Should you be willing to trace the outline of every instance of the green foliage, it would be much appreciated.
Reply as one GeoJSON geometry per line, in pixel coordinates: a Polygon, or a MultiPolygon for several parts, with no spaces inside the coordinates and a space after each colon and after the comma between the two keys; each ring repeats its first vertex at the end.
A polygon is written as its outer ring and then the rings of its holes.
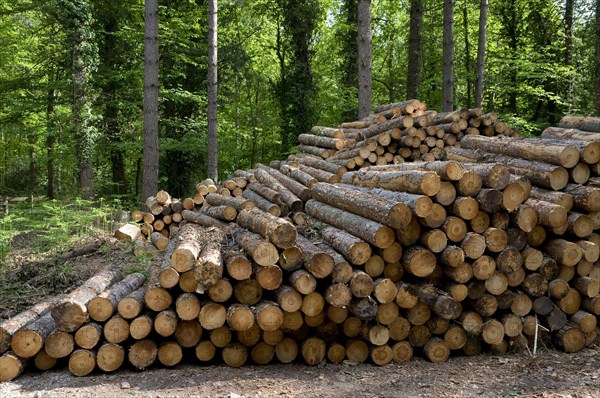
{"type": "MultiPolygon", "coordinates": [[[[17,195],[46,193],[48,167],[54,179],[54,193],[61,198],[77,195],[78,174],[82,159],[93,162],[96,191],[99,196],[115,195],[130,201],[140,193],[143,122],[143,0],[65,0],[12,2],[0,1],[0,193],[17,195]],[[73,71],[82,70],[86,99],[79,108],[73,106],[73,71]]],[[[265,163],[295,150],[296,137],[314,124],[333,125],[356,118],[356,0],[277,0],[226,0],[219,3],[219,168],[222,180],[238,169],[248,169],[258,162],[265,163]]],[[[497,111],[503,119],[526,135],[536,135],[567,112],[589,114],[594,112],[594,20],[592,0],[575,1],[572,65],[565,64],[564,1],[555,0],[497,0],[490,2],[484,98],[485,109],[497,111]]],[[[206,135],[207,3],[199,0],[183,2],[168,0],[160,2],[159,18],[160,68],[160,187],[179,197],[193,193],[194,183],[206,177],[206,135]]],[[[373,104],[404,100],[408,55],[409,1],[372,0],[373,63],[373,104]]],[[[471,105],[478,30],[479,1],[459,0],[455,1],[455,108],[471,105]]],[[[442,3],[434,0],[424,0],[422,69],[419,93],[431,109],[441,108],[442,3]]]]}
{"type": "Polygon", "coordinates": [[[20,245],[26,244],[32,254],[48,254],[52,255],[68,249],[74,239],[97,235],[99,231],[111,233],[114,216],[123,205],[122,201],[118,199],[105,199],[101,198],[94,202],[77,198],[66,201],[51,200],[43,202],[25,203],[18,203],[9,205],[9,214],[0,216],[0,261],[4,260],[10,253],[14,242],[18,241],[20,245]]]}

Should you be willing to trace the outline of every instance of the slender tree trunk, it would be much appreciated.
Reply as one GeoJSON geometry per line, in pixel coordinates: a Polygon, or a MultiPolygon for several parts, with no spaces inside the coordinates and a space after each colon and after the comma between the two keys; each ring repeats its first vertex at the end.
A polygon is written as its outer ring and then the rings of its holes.
{"type": "Polygon", "coordinates": [[[596,20],[595,25],[595,37],[596,39],[595,48],[595,106],[596,114],[600,116],[600,0],[596,0],[596,9],[595,16],[596,20]]]}
{"type": "Polygon", "coordinates": [[[208,3],[208,176],[217,182],[218,178],[218,147],[217,124],[217,105],[218,101],[217,94],[217,17],[217,0],[209,0],[208,3]]]}
{"type": "MultiPolygon", "coordinates": [[[[341,55],[343,59],[342,70],[342,84],[349,92],[354,93],[358,85],[358,33],[357,29],[358,23],[358,9],[357,0],[342,0],[342,11],[345,23],[344,30],[342,51],[341,55]]],[[[357,101],[356,97],[353,93],[349,99],[346,94],[347,107],[342,116],[344,120],[353,120],[357,118],[358,114],[357,101]]]]}
{"type": "Polygon", "coordinates": [[[158,35],[158,0],[145,0],[145,40],[144,53],[145,61],[144,84],[144,137],[143,160],[142,187],[142,203],[148,197],[154,195],[158,190],[159,151],[158,150],[158,76],[159,72],[158,35]]]}
{"type": "Polygon", "coordinates": [[[466,1],[463,5],[463,21],[465,45],[465,68],[466,72],[467,94],[467,100],[466,107],[469,108],[471,107],[471,86],[472,78],[471,65],[470,46],[468,30],[468,5],[466,1]]]}
{"type": "Polygon", "coordinates": [[[359,79],[358,96],[359,118],[363,118],[371,112],[372,102],[372,49],[371,26],[371,12],[370,10],[371,0],[358,0],[358,73],[359,79]]]}
{"type": "MultiPolygon", "coordinates": [[[[119,130],[118,115],[117,86],[117,82],[116,78],[109,75],[103,89],[104,102],[106,103],[103,118],[106,135],[111,144],[110,149],[110,155],[113,188],[115,193],[123,195],[126,191],[126,178],[125,171],[124,152],[120,145],[123,141],[123,137],[119,130]]],[[[111,15],[105,20],[104,27],[105,32],[104,37],[104,43],[101,53],[101,61],[105,70],[109,70],[118,65],[116,44],[117,20],[118,15],[111,15]]]]}
{"type": "Polygon", "coordinates": [[[33,134],[28,135],[29,153],[29,165],[28,182],[29,194],[32,195],[35,187],[36,181],[36,153],[35,149],[36,139],[35,134],[31,133],[33,134]]]}
{"type": "Polygon", "coordinates": [[[485,63],[486,41],[488,6],[488,0],[481,0],[480,3],[479,31],[478,38],[477,65],[475,91],[475,107],[482,107],[483,103],[483,95],[484,79],[485,63]]]}
{"type": "Polygon", "coordinates": [[[573,37],[572,33],[573,19],[573,12],[574,0],[566,0],[565,5],[565,14],[564,18],[565,24],[565,65],[572,65],[573,37]]]}
{"type": "MultiPolygon", "coordinates": [[[[55,95],[55,89],[52,87],[48,89],[47,99],[46,120],[46,139],[47,159],[46,163],[47,173],[47,196],[50,200],[55,198],[54,187],[54,147],[56,138],[52,122],[52,118],[54,113],[55,95]]],[[[54,83],[50,80],[52,85],[54,83]]]]}
{"type": "Polygon", "coordinates": [[[411,0],[410,15],[410,21],[408,57],[407,81],[406,85],[407,89],[406,99],[413,99],[419,97],[419,89],[421,62],[422,44],[423,6],[423,0],[411,0]]]}
{"type": "MultiPolygon", "coordinates": [[[[511,50],[509,57],[517,57],[518,51],[517,22],[517,11],[514,7],[510,7],[510,14],[508,18],[510,19],[510,25],[508,26],[509,36],[509,41],[508,45],[511,50]]],[[[511,87],[509,91],[509,107],[512,112],[516,114],[517,112],[517,93],[518,75],[517,66],[513,63],[510,67],[509,75],[510,77],[511,87]]]]}
{"type": "Polygon", "coordinates": [[[453,36],[454,14],[454,0],[444,0],[443,33],[443,60],[442,83],[442,110],[445,112],[452,111],[454,107],[454,96],[453,89],[454,84],[453,77],[454,55],[454,41],[453,36]]]}
{"type": "Polygon", "coordinates": [[[72,60],[73,70],[72,79],[73,101],[72,107],[73,119],[73,126],[75,131],[76,145],[76,151],[79,169],[79,187],[83,198],[90,199],[94,196],[93,170],[94,134],[90,119],[91,113],[91,106],[89,96],[89,72],[90,63],[93,59],[90,53],[91,41],[88,36],[88,32],[91,28],[88,23],[90,21],[84,20],[84,22],[75,27],[73,34],[73,41],[72,60]]]}

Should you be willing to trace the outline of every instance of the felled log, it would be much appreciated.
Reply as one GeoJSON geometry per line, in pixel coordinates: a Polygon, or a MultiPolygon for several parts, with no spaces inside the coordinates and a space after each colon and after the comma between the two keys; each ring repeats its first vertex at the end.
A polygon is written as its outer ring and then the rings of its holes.
{"type": "Polygon", "coordinates": [[[102,270],[89,279],[80,287],[69,294],[51,310],[52,317],[61,331],[69,332],[73,332],[89,320],[89,315],[86,306],[94,297],[122,278],[122,274],[120,270],[108,267],[102,270]]]}

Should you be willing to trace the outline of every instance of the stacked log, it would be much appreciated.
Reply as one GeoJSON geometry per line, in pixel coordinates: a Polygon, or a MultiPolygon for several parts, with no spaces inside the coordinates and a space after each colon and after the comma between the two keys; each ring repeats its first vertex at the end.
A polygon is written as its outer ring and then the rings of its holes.
{"type": "Polygon", "coordinates": [[[536,141],[493,137],[472,133],[461,136],[460,147],[442,151],[447,159],[357,167],[335,159],[365,146],[342,150],[350,141],[367,142],[390,127],[409,122],[437,126],[457,117],[478,129],[501,123],[478,110],[442,114],[426,113],[422,104],[410,101],[378,109],[375,116],[334,129],[314,128],[302,145],[339,151],[328,157],[303,152],[281,161],[234,173],[246,182],[239,196],[208,191],[200,204],[180,212],[185,221],[165,248],[163,262],[141,289],[138,281],[119,282],[109,291],[69,298],[80,311],[76,323],[52,317],[58,310],[37,313],[35,322],[23,327],[51,345],[25,356],[16,344],[0,358],[0,366],[10,366],[9,379],[18,375],[32,356],[38,369],[51,368],[58,357],[69,357],[69,368],[75,375],[87,375],[95,368],[110,373],[128,362],[141,370],[157,363],[171,367],[191,356],[200,364],[220,360],[235,368],[250,362],[261,365],[276,361],[287,363],[300,359],[309,364],[371,361],[377,365],[406,362],[418,354],[435,363],[446,361],[452,355],[475,355],[482,351],[503,352],[518,350],[534,343],[534,338],[553,339],[564,351],[575,352],[594,342],[598,335],[597,318],[600,313],[600,235],[592,232],[600,227],[600,184],[592,177],[584,184],[576,182],[573,171],[583,162],[594,176],[595,149],[581,132],[569,132],[565,140],[545,139],[536,141]],[[121,286],[132,287],[123,294],[121,286]]]}
{"type": "Polygon", "coordinates": [[[246,177],[240,176],[226,181],[222,184],[217,185],[210,178],[196,184],[196,192],[193,197],[189,197],[182,200],[172,198],[166,191],[160,191],[146,200],[145,204],[148,211],[134,210],[130,218],[139,225],[127,224],[115,231],[115,236],[120,239],[131,242],[146,239],[160,251],[165,251],[169,243],[169,239],[173,238],[177,233],[182,222],[186,222],[183,214],[187,210],[198,211],[203,214],[226,221],[230,221],[235,219],[239,211],[256,206],[252,201],[241,196],[248,183],[246,177]]]}
{"type": "MultiPolygon", "coordinates": [[[[312,127],[310,134],[302,134],[299,138],[298,154],[290,156],[289,160],[306,166],[305,158],[314,163],[325,160],[338,166],[353,170],[372,165],[398,164],[408,161],[422,160],[429,161],[444,159],[445,149],[459,145],[463,137],[470,135],[495,136],[499,135],[512,137],[519,136],[493,113],[486,113],[480,108],[441,113],[426,110],[425,104],[417,100],[410,100],[398,103],[385,105],[376,108],[375,113],[357,122],[343,123],[339,128],[321,127],[312,127]]],[[[299,168],[297,164],[291,166],[299,168]]],[[[324,182],[337,182],[332,180],[324,182]]]]}

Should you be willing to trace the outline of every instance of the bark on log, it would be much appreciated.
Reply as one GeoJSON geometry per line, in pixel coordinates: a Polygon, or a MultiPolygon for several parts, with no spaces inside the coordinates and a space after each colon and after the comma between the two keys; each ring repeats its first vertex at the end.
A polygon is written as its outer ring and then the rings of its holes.
{"type": "Polygon", "coordinates": [[[319,183],[312,188],[312,197],[319,201],[362,216],[389,226],[393,228],[404,228],[410,221],[412,215],[409,207],[401,203],[391,201],[360,191],[341,186],[319,183]]]}
{"type": "Polygon", "coordinates": [[[435,196],[439,191],[441,182],[439,176],[433,172],[417,171],[384,171],[382,172],[365,170],[364,171],[350,172],[343,175],[342,182],[344,183],[368,187],[375,187],[416,194],[421,194],[429,196],[435,196]]]}
{"type": "Polygon", "coordinates": [[[16,315],[15,316],[0,323],[0,354],[6,352],[10,347],[12,338],[17,331],[48,313],[55,305],[64,299],[64,295],[58,295],[49,298],[16,315]]]}
{"type": "Polygon", "coordinates": [[[60,330],[67,332],[73,332],[89,320],[89,315],[86,306],[94,297],[122,278],[122,274],[120,270],[109,268],[105,268],[86,281],[83,285],[75,290],[65,297],[65,299],[55,306],[51,311],[52,316],[60,330]]]}
{"type": "Polygon", "coordinates": [[[468,162],[495,162],[504,164],[510,169],[511,173],[521,176],[526,176],[534,185],[553,190],[560,190],[566,186],[569,180],[569,174],[565,168],[551,164],[527,160],[516,157],[506,156],[501,154],[489,153],[461,148],[454,148],[448,154],[448,158],[454,160],[468,162]]]}
{"type": "Polygon", "coordinates": [[[559,127],[564,128],[573,128],[577,129],[596,133],[600,132],[600,118],[596,117],[576,116],[564,116],[559,123],[559,127]]]}
{"type": "Polygon", "coordinates": [[[105,290],[89,302],[87,308],[91,319],[99,322],[103,322],[109,319],[115,311],[121,299],[141,287],[144,283],[146,279],[144,275],[139,273],[133,273],[128,275],[121,281],[113,286],[109,289],[105,290]]]}
{"type": "Polygon", "coordinates": [[[390,246],[394,240],[394,231],[388,227],[381,224],[357,215],[344,211],[332,206],[311,199],[306,204],[306,210],[308,214],[338,228],[349,231],[364,240],[380,248],[385,248],[390,246]]]}
{"type": "Polygon", "coordinates": [[[283,249],[293,246],[297,237],[297,232],[295,228],[291,223],[255,208],[244,210],[238,215],[237,222],[240,226],[248,229],[259,234],[276,246],[283,249]]]}
{"type": "Polygon", "coordinates": [[[196,262],[194,270],[194,277],[198,284],[195,292],[202,294],[209,288],[217,283],[223,277],[223,260],[221,254],[221,249],[220,242],[216,242],[212,241],[205,244],[196,262]]]}
{"type": "Polygon", "coordinates": [[[566,168],[574,167],[580,159],[579,151],[575,146],[567,145],[558,145],[551,143],[546,144],[541,139],[534,142],[504,137],[485,137],[470,135],[463,138],[461,142],[461,147],[475,149],[480,149],[489,152],[501,154],[529,160],[549,163],[562,166],[566,168]]]}

